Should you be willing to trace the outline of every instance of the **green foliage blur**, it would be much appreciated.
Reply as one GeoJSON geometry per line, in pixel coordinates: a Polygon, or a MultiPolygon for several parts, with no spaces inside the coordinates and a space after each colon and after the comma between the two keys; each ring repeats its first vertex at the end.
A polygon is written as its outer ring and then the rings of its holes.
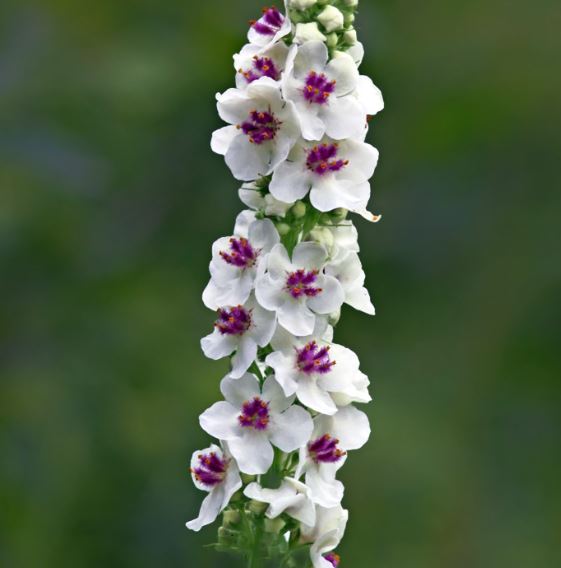
{"type": "MultiPolygon", "coordinates": [[[[209,134],[220,125],[213,95],[233,85],[232,54],[242,46],[248,21],[260,12],[258,0],[96,0],[2,0],[0,7],[0,566],[8,568],[123,567],[236,567],[238,562],[203,546],[216,540],[216,527],[189,534],[183,524],[196,515],[203,495],[194,489],[187,471],[190,454],[210,441],[198,426],[198,414],[216,400],[227,363],[204,360],[198,340],[211,330],[213,315],[201,304],[212,240],[230,233],[241,204],[224,160],[210,152],[209,134]]],[[[558,1],[362,0],[357,26],[368,51],[363,68],[384,91],[387,109],[373,121],[369,139],[382,151],[374,186],[373,210],[385,216],[375,227],[359,220],[363,262],[379,314],[373,319],[345,308],[336,339],[356,350],[373,382],[374,403],[368,409],[374,429],[369,446],[351,456],[343,472],[351,518],[341,549],[342,568],[553,568],[561,565],[560,407],[560,286],[559,69],[561,7],[558,1]]]]}

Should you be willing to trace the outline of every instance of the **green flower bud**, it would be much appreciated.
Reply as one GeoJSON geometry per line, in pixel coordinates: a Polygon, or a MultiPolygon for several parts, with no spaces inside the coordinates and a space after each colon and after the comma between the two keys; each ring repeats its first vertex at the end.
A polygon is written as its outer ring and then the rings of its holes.
{"type": "Polygon", "coordinates": [[[338,44],[339,38],[337,33],[333,32],[327,36],[327,46],[331,48],[335,48],[338,44]]]}
{"type": "Polygon", "coordinates": [[[291,212],[295,218],[299,219],[303,218],[306,214],[307,208],[305,203],[301,201],[297,201],[292,208],[291,212]]]}
{"type": "Polygon", "coordinates": [[[338,208],[338,209],[333,210],[330,215],[332,220],[335,222],[340,222],[346,219],[348,214],[348,210],[342,208],[338,208]]]}
{"type": "Polygon", "coordinates": [[[233,510],[228,510],[223,513],[223,525],[228,528],[239,524],[241,520],[240,512],[233,510]]]}
{"type": "Polygon", "coordinates": [[[331,32],[342,29],[344,25],[344,17],[341,11],[333,6],[326,6],[322,12],[318,15],[317,19],[323,26],[327,32],[331,32]]]}
{"type": "Polygon", "coordinates": [[[282,531],[286,523],[282,518],[278,517],[274,519],[270,519],[266,518],[264,524],[265,530],[266,532],[278,534],[282,531]]]}
{"type": "Polygon", "coordinates": [[[259,515],[264,514],[270,504],[262,502],[251,500],[247,506],[247,510],[251,512],[259,515]]]}
{"type": "Polygon", "coordinates": [[[288,224],[284,223],[280,223],[276,225],[276,227],[278,232],[281,237],[286,236],[290,232],[291,228],[288,224]]]}

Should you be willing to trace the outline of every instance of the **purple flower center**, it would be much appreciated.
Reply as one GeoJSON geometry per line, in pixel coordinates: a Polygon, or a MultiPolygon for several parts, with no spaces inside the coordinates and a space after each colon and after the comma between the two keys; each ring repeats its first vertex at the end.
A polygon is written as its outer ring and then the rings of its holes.
{"type": "Polygon", "coordinates": [[[244,402],[241,413],[238,417],[239,422],[242,427],[251,428],[259,431],[263,431],[267,429],[270,420],[269,409],[269,404],[258,397],[255,397],[254,399],[244,402]]]}
{"type": "Polygon", "coordinates": [[[310,103],[322,104],[326,104],[335,90],[336,81],[329,81],[328,77],[323,73],[319,74],[312,70],[308,75],[303,91],[304,99],[310,103]]]}
{"type": "Polygon", "coordinates": [[[325,434],[325,435],[308,444],[308,451],[311,458],[316,464],[323,463],[336,463],[347,453],[338,448],[339,440],[331,437],[329,434],[325,434]]]}
{"type": "Polygon", "coordinates": [[[323,289],[312,286],[317,280],[318,272],[317,270],[307,271],[300,269],[289,274],[286,283],[286,289],[294,299],[298,299],[302,297],[314,297],[321,293],[323,289]]]}
{"type": "Polygon", "coordinates": [[[340,563],[340,557],[338,554],[334,553],[330,553],[324,556],[325,560],[326,560],[331,563],[334,568],[338,568],[338,567],[340,563]]]}
{"type": "Polygon", "coordinates": [[[215,323],[215,326],[222,335],[243,335],[250,327],[252,322],[251,311],[246,310],[242,306],[239,306],[227,309],[218,309],[218,318],[215,323]]]}
{"type": "Polygon", "coordinates": [[[248,83],[251,83],[263,77],[268,77],[274,80],[278,80],[280,77],[280,73],[273,60],[268,57],[262,57],[254,56],[253,61],[252,68],[248,70],[239,69],[239,71],[245,78],[248,83]]]}
{"type": "Polygon", "coordinates": [[[222,483],[225,477],[229,462],[226,458],[221,458],[214,452],[207,454],[202,454],[198,456],[199,464],[197,467],[189,469],[197,481],[208,487],[214,487],[219,484],[222,483]]]}
{"type": "Polygon", "coordinates": [[[257,21],[251,21],[250,23],[253,28],[258,34],[266,36],[274,36],[281,28],[284,22],[285,18],[275,6],[269,8],[265,8],[262,10],[263,16],[257,21]]]}
{"type": "Polygon", "coordinates": [[[262,112],[254,110],[249,113],[248,120],[245,121],[237,127],[242,130],[244,134],[248,136],[251,143],[259,144],[274,139],[281,124],[276,118],[274,114],[270,111],[262,112]]]}
{"type": "Polygon", "coordinates": [[[320,348],[315,341],[307,343],[302,349],[296,349],[297,355],[297,367],[302,372],[309,375],[314,373],[325,374],[331,371],[332,367],[336,364],[336,361],[331,361],[329,354],[330,346],[325,346],[320,348]]]}
{"type": "Polygon", "coordinates": [[[222,250],[219,254],[225,262],[236,267],[243,268],[247,268],[254,265],[258,255],[246,238],[230,238],[230,250],[227,252],[222,250]]]}
{"type": "Polygon", "coordinates": [[[338,151],[339,149],[338,144],[321,144],[308,150],[308,154],[306,163],[308,170],[322,176],[330,172],[336,172],[341,170],[349,164],[348,160],[337,159],[338,151]]]}

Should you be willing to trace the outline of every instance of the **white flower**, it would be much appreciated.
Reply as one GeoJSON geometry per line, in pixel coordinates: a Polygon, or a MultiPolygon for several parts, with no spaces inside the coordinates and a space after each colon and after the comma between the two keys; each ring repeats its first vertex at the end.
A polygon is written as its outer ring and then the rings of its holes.
{"type": "Polygon", "coordinates": [[[257,304],[252,294],[248,301],[242,306],[224,307],[218,310],[218,316],[213,333],[207,336],[201,340],[201,347],[206,356],[211,359],[216,360],[226,357],[236,352],[231,362],[232,366],[231,377],[240,378],[247,370],[256,358],[258,346],[263,347],[269,343],[275,331],[275,317],[274,313],[267,311],[257,304]]]}
{"type": "Polygon", "coordinates": [[[332,258],[346,251],[359,252],[360,248],[358,242],[358,233],[351,221],[345,221],[335,225],[329,226],[318,226],[311,231],[309,235],[310,239],[325,246],[329,254],[332,258]]]}
{"type": "Polygon", "coordinates": [[[273,519],[284,513],[289,515],[298,521],[312,527],[316,525],[316,509],[311,499],[311,493],[309,488],[304,484],[294,479],[286,477],[283,481],[281,485],[278,489],[267,489],[254,482],[247,486],[244,491],[244,495],[253,500],[270,504],[265,514],[268,518],[273,519]]]}
{"type": "Polygon", "coordinates": [[[339,563],[339,559],[338,555],[332,553],[340,543],[344,535],[348,518],[348,512],[339,505],[332,508],[326,508],[318,506],[316,509],[316,522],[314,526],[309,526],[303,525],[301,529],[301,537],[304,542],[313,542],[310,551],[310,556],[313,564],[313,568],[337,568],[339,563]]]}
{"type": "Polygon", "coordinates": [[[222,306],[236,306],[244,303],[248,300],[260,267],[266,260],[266,256],[274,246],[279,242],[280,238],[272,222],[267,219],[253,221],[247,230],[236,230],[234,236],[219,239],[212,245],[213,256],[210,266],[211,279],[203,293],[203,301],[208,308],[215,310],[222,306]]]}
{"type": "Polygon", "coordinates": [[[268,77],[276,81],[279,81],[284,70],[289,48],[284,42],[278,42],[265,49],[253,44],[248,44],[243,47],[239,54],[234,55],[234,64],[236,71],[236,86],[241,89],[262,77],[268,77]]]}
{"type": "Polygon", "coordinates": [[[267,272],[256,280],[256,298],[265,309],[277,312],[278,323],[293,334],[299,336],[306,336],[313,332],[316,321],[316,314],[325,315],[334,312],[341,307],[344,297],[343,289],[336,279],[323,273],[323,268],[327,260],[327,252],[323,246],[310,242],[297,244],[294,250],[291,261],[284,246],[280,244],[273,248],[267,259],[267,272]]]}
{"type": "Polygon", "coordinates": [[[345,42],[350,45],[355,45],[358,41],[357,33],[355,29],[348,29],[350,30],[346,30],[343,37],[345,42]]]}
{"type": "Polygon", "coordinates": [[[303,137],[308,140],[319,140],[326,134],[335,139],[340,139],[363,136],[367,128],[366,115],[363,107],[354,95],[358,83],[359,75],[356,65],[351,57],[344,52],[330,61],[327,46],[322,41],[311,41],[300,47],[293,46],[289,54],[283,79],[283,96],[293,102],[299,119],[303,137]]]}
{"type": "Polygon", "coordinates": [[[336,480],[336,472],[345,463],[347,451],[359,449],[366,443],[370,434],[370,425],[366,415],[352,406],[348,406],[338,410],[333,416],[318,415],[314,420],[314,429],[310,442],[299,450],[299,464],[295,475],[298,479],[305,473],[305,483],[311,489],[314,502],[324,507],[332,507],[340,503],[344,492],[344,487],[342,483],[336,480]]]}
{"type": "Polygon", "coordinates": [[[337,406],[332,395],[344,395],[353,399],[356,395],[355,383],[362,381],[362,374],[359,369],[360,364],[357,355],[346,347],[320,339],[300,338],[295,338],[291,347],[267,355],[266,362],[275,372],[275,377],[287,396],[295,394],[300,402],[314,411],[331,416],[337,412],[337,406]]]}
{"type": "Polygon", "coordinates": [[[368,389],[370,382],[367,376],[359,370],[349,378],[349,384],[346,385],[344,391],[334,392],[330,393],[335,404],[339,407],[343,407],[355,403],[367,403],[372,400],[368,389]]]}
{"type": "Polygon", "coordinates": [[[376,149],[364,142],[349,139],[338,142],[327,138],[318,144],[302,141],[294,147],[287,160],[275,170],[269,189],[274,198],[287,202],[294,202],[305,197],[309,192],[311,203],[316,209],[325,212],[340,208],[360,212],[364,210],[370,197],[370,185],[368,180],[372,177],[378,161],[378,153],[376,149]]]}
{"type": "Polygon", "coordinates": [[[364,286],[365,280],[365,276],[360,259],[357,253],[341,249],[338,255],[326,265],[325,273],[335,277],[341,284],[345,293],[345,303],[358,310],[370,315],[375,315],[375,309],[371,301],[368,290],[364,286]]]}
{"type": "Polygon", "coordinates": [[[198,518],[186,523],[187,528],[198,532],[202,527],[212,523],[227,505],[234,494],[242,487],[242,483],[237,465],[228,452],[226,445],[224,451],[215,444],[208,448],[194,453],[191,460],[191,472],[194,483],[197,488],[210,493],[203,501],[198,518]]]}
{"type": "MultiPolygon", "coordinates": [[[[249,42],[260,47],[264,48],[277,42],[291,32],[291,23],[289,18],[284,15],[275,7],[263,9],[262,16],[256,21],[252,22],[251,26],[248,32],[248,38],[249,42]]],[[[288,13],[286,0],[285,0],[285,13],[288,13]]]]}
{"type": "Polygon", "coordinates": [[[284,452],[292,452],[306,444],[310,437],[313,426],[312,420],[308,412],[299,406],[291,406],[294,398],[285,396],[281,388],[273,377],[267,378],[261,391],[258,381],[254,375],[247,373],[242,378],[235,380],[227,376],[221,383],[221,388],[225,401],[217,402],[200,416],[201,427],[209,434],[221,440],[226,440],[230,450],[242,472],[253,475],[266,473],[272,465],[274,455],[272,444],[284,452]]]}
{"type": "Polygon", "coordinates": [[[322,25],[328,33],[342,29],[344,25],[344,17],[341,11],[334,6],[328,5],[324,9],[317,17],[318,20],[322,25]]]}
{"type": "Polygon", "coordinates": [[[313,22],[309,23],[298,23],[296,26],[296,30],[294,36],[293,42],[296,44],[304,44],[310,41],[325,41],[328,39],[326,37],[319,29],[317,22],[313,22]]]}
{"type": "Polygon", "coordinates": [[[256,211],[260,211],[269,216],[273,216],[284,217],[289,209],[292,207],[292,203],[286,203],[278,200],[269,193],[263,195],[255,183],[252,182],[241,187],[238,192],[240,200],[247,206],[256,211]]]}
{"type": "Polygon", "coordinates": [[[212,137],[211,146],[214,152],[225,156],[225,160],[235,178],[244,181],[251,181],[271,173],[279,164],[285,160],[299,135],[299,130],[293,104],[282,99],[279,84],[269,77],[263,77],[251,83],[244,89],[229,89],[225,93],[217,95],[218,111],[223,120],[231,124],[214,132],[212,137]]]}
{"type": "Polygon", "coordinates": [[[317,0],[290,0],[289,4],[291,5],[289,6],[298,10],[305,10],[313,6],[317,3],[317,0]]]}
{"type": "Polygon", "coordinates": [[[374,116],[379,112],[384,109],[384,102],[382,94],[379,88],[375,86],[371,78],[361,74],[358,79],[357,86],[354,94],[365,113],[370,116],[374,116]]]}

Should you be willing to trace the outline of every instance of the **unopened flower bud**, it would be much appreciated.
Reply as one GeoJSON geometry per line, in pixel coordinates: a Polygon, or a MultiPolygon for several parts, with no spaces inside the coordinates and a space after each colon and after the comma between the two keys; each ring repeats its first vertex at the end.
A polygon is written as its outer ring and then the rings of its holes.
{"type": "Polygon", "coordinates": [[[290,7],[292,7],[298,10],[305,10],[313,6],[317,3],[317,0],[290,0],[290,7]]]}
{"type": "Polygon", "coordinates": [[[357,33],[355,29],[349,29],[351,30],[347,30],[344,34],[344,42],[350,45],[354,45],[356,44],[358,40],[357,33]]]}
{"type": "Polygon", "coordinates": [[[264,513],[267,509],[269,505],[268,503],[252,500],[251,500],[247,506],[247,510],[248,510],[253,513],[260,515],[264,513]]]}
{"type": "Polygon", "coordinates": [[[231,527],[239,524],[241,518],[239,512],[234,510],[228,510],[223,513],[223,521],[224,527],[231,527]]]}
{"type": "Polygon", "coordinates": [[[334,244],[334,239],[332,231],[325,227],[317,227],[310,232],[310,238],[316,242],[323,245],[329,252],[334,244]]]}
{"type": "Polygon", "coordinates": [[[351,12],[347,12],[344,17],[345,26],[349,26],[352,25],[355,21],[355,14],[351,12]]]}
{"type": "Polygon", "coordinates": [[[333,32],[327,36],[327,43],[326,41],[327,46],[331,48],[335,48],[338,44],[339,38],[337,33],[333,32]]]}
{"type": "Polygon", "coordinates": [[[299,44],[303,44],[309,41],[326,41],[326,36],[320,32],[318,25],[315,21],[310,23],[298,23],[296,26],[295,36],[294,39],[294,43],[299,44]]]}
{"type": "Polygon", "coordinates": [[[307,208],[305,203],[301,201],[297,201],[292,208],[292,213],[295,218],[299,219],[303,218],[306,214],[307,208]]]}
{"type": "Polygon", "coordinates": [[[350,7],[354,7],[358,6],[359,0],[343,0],[343,1],[345,5],[350,7]]]}
{"type": "Polygon", "coordinates": [[[341,11],[334,7],[335,6],[331,6],[326,6],[324,10],[319,14],[317,18],[319,22],[323,25],[327,32],[331,32],[342,29],[344,25],[344,17],[341,11]]]}
{"type": "Polygon", "coordinates": [[[276,225],[276,227],[278,232],[281,237],[285,236],[290,232],[291,228],[288,224],[284,223],[280,223],[276,225]]]}
{"type": "Polygon", "coordinates": [[[237,542],[239,536],[239,532],[221,526],[218,530],[218,543],[222,546],[229,548],[237,542]]]}
{"type": "Polygon", "coordinates": [[[270,519],[266,518],[264,524],[266,532],[276,534],[280,533],[283,529],[286,523],[282,518],[278,517],[274,519],[270,519]]]}
{"type": "Polygon", "coordinates": [[[328,320],[330,325],[335,326],[337,325],[340,319],[341,315],[341,311],[340,309],[335,312],[329,315],[328,320]]]}

